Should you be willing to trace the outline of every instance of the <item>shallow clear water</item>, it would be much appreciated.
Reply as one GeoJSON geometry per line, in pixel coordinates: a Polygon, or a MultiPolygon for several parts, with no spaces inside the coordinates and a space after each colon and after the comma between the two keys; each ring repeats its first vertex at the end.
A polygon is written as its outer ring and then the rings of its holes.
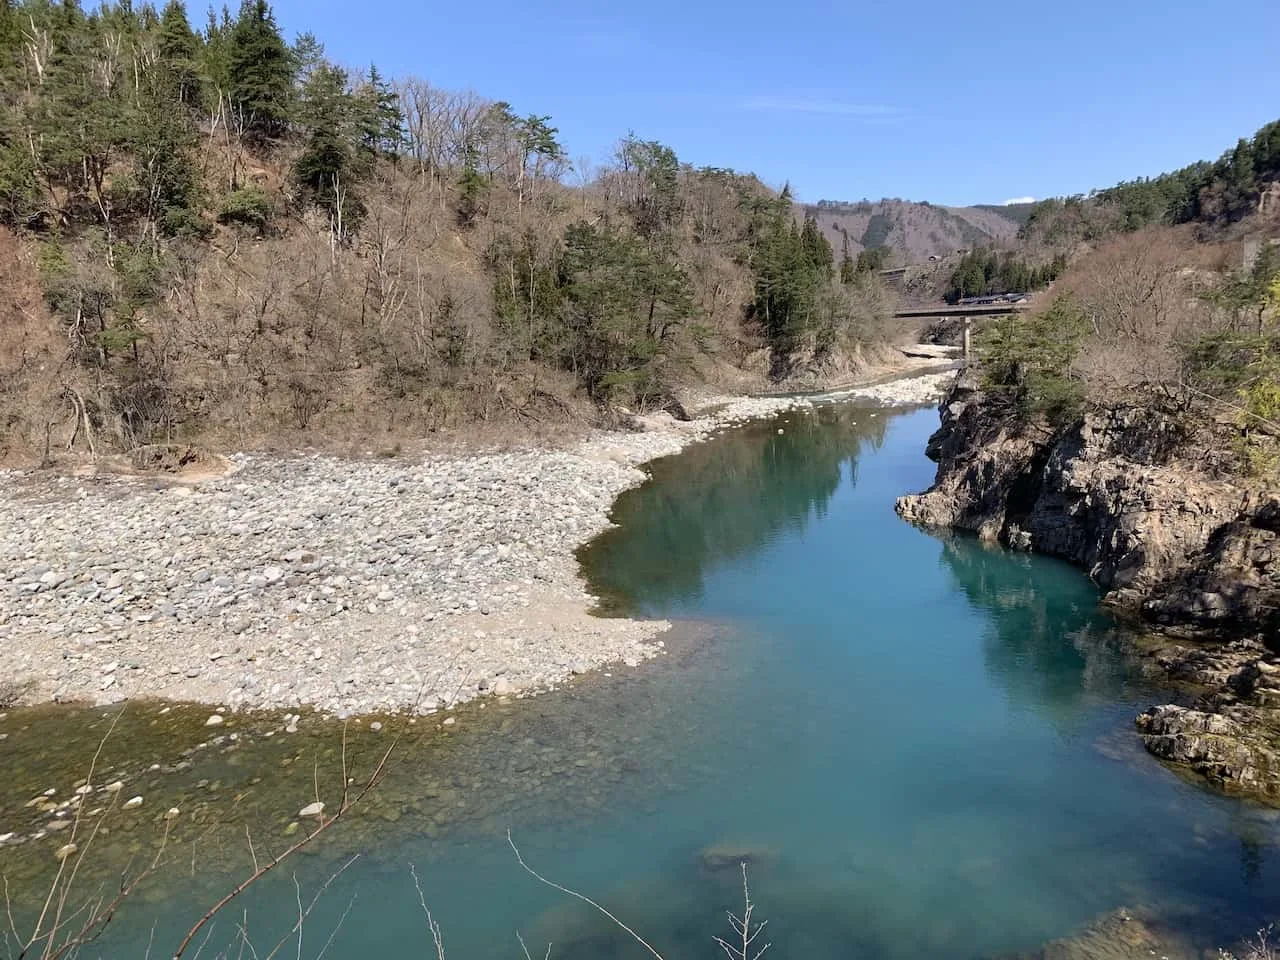
{"type": "MultiPolygon", "coordinates": [[[[1203,948],[1249,933],[1276,901],[1275,821],[1270,814],[1185,781],[1147,757],[1132,730],[1133,715],[1170,695],[1140,680],[1116,624],[1096,609],[1097,593],[1081,573],[1059,563],[920,532],[895,517],[893,499],[928,485],[934,469],[922,452],[936,413],[891,414],[837,405],[738,430],[653,466],[653,481],[619,500],[614,529],[582,552],[584,566],[609,611],[680,618],[666,658],[643,668],[585,680],[535,701],[466,712],[453,735],[408,745],[378,809],[290,867],[307,892],[355,850],[362,858],[335,881],[308,923],[303,956],[317,956],[342,913],[350,907],[326,957],[424,957],[428,940],[407,865],[415,863],[451,958],[519,956],[518,929],[538,956],[552,939],[555,958],[640,956],[641,950],[582,906],[537,884],[516,865],[504,832],[509,825],[531,865],[610,906],[668,957],[716,957],[725,911],[740,902],[740,877],[702,866],[697,852],[710,845],[753,852],[752,894],[780,956],[865,958],[973,957],[1032,948],[1119,906],[1155,908],[1203,948]]],[[[223,867],[205,866],[195,880],[168,881],[159,898],[133,905],[101,948],[106,956],[135,955],[159,913],[158,943],[170,938],[224,880],[223,867]]],[[[291,874],[263,884],[245,903],[260,954],[287,928],[297,908],[291,874]]],[[[265,741],[239,757],[241,774],[276,765],[265,741]]],[[[232,942],[239,913],[223,920],[210,944],[232,942]]],[[[297,809],[295,784],[277,786],[284,808],[297,809]]]]}

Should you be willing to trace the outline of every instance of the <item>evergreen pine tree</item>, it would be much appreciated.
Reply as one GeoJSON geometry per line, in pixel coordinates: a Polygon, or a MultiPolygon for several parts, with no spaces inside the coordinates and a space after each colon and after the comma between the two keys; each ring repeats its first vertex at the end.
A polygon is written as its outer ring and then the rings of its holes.
{"type": "Polygon", "coordinates": [[[1270,179],[1280,177],[1280,120],[1262,127],[1255,136],[1253,142],[1253,158],[1255,173],[1259,178],[1270,179]]]}
{"type": "Polygon", "coordinates": [[[127,84],[122,82],[123,58],[106,56],[104,44],[118,39],[108,35],[100,17],[86,17],[77,4],[66,2],[53,9],[48,31],[53,41],[40,86],[40,96],[28,114],[32,135],[39,145],[40,164],[51,182],[64,188],[67,212],[84,204],[102,220],[110,214],[104,191],[114,148],[126,138],[127,84]],[[114,72],[105,68],[114,63],[114,72]]]}
{"type": "Polygon", "coordinates": [[[200,81],[197,65],[200,51],[198,38],[190,26],[182,0],[169,0],[161,14],[159,28],[159,52],[163,68],[167,74],[172,94],[182,103],[190,107],[200,103],[200,81]]]}
{"type": "Polygon", "coordinates": [[[473,159],[469,156],[464,164],[463,170],[458,182],[459,188],[459,200],[457,218],[460,226],[471,226],[484,208],[484,196],[488,186],[486,180],[479,172],[473,159]]]}
{"type": "Polygon", "coordinates": [[[0,95],[4,95],[7,102],[9,86],[19,69],[21,58],[22,28],[12,0],[0,0],[0,95]]]}
{"type": "Polygon", "coordinates": [[[294,59],[278,28],[272,11],[266,0],[244,0],[228,39],[226,56],[230,99],[247,135],[256,139],[277,137],[284,133],[288,126],[295,69],[294,59]]]}
{"type": "Polygon", "coordinates": [[[35,161],[22,139],[22,114],[19,108],[18,93],[22,84],[22,34],[17,15],[10,0],[0,0],[0,222],[16,225],[29,223],[40,214],[42,208],[35,161]]]}
{"type": "Polygon", "coordinates": [[[198,62],[203,106],[212,114],[228,106],[226,102],[230,87],[230,76],[229,57],[230,38],[234,25],[229,9],[224,5],[219,16],[211,6],[208,12],[208,18],[199,51],[198,62]]]}
{"type": "Polygon", "coordinates": [[[316,70],[328,64],[323,45],[313,32],[307,31],[298,35],[292,48],[295,70],[295,80],[298,88],[305,88],[312,78],[316,70]]]}
{"type": "Polygon", "coordinates": [[[805,218],[800,241],[808,266],[822,279],[830,279],[833,272],[833,255],[830,244],[821,232],[815,217],[810,215],[805,218]]]}
{"type": "Polygon", "coordinates": [[[356,131],[361,151],[370,159],[380,156],[395,156],[403,144],[403,117],[397,95],[375,66],[371,65],[368,75],[356,92],[354,105],[356,131]]]}
{"type": "Polygon", "coordinates": [[[309,198],[332,214],[341,214],[344,222],[351,222],[353,209],[349,191],[356,178],[351,129],[352,99],[347,89],[346,72],[327,62],[313,71],[303,92],[300,114],[308,136],[307,145],[294,165],[294,176],[309,198]]]}
{"type": "Polygon", "coordinates": [[[840,265],[840,282],[843,284],[849,284],[854,281],[856,274],[855,264],[850,252],[849,239],[847,231],[842,231],[843,238],[842,251],[842,257],[840,265]]]}
{"type": "Polygon", "coordinates": [[[1256,195],[1256,179],[1252,144],[1242,138],[1227,158],[1226,180],[1226,201],[1229,214],[1236,219],[1246,216],[1251,212],[1256,195]]]}

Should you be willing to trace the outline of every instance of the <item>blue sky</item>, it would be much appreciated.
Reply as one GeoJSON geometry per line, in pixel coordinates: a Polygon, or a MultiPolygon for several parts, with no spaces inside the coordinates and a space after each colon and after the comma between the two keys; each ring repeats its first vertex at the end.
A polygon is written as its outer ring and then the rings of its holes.
{"type": "Polygon", "coordinates": [[[274,9],[287,34],[312,29],[334,59],[351,66],[376,62],[386,73],[414,73],[438,85],[510,101],[518,113],[550,114],[571,156],[602,160],[628,131],[669,144],[684,161],[754,171],[774,186],[788,180],[803,200],[900,197],[955,205],[1076,192],[1218,156],[1229,144],[1280,116],[1280,1],[1268,0],[1210,4],[1188,0],[1117,0],[860,3],[802,0],[767,5],[756,0],[653,0],[604,4],[501,0],[421,4],[405,0],[363,0],[359,4],[278,0],[274,9]]]}

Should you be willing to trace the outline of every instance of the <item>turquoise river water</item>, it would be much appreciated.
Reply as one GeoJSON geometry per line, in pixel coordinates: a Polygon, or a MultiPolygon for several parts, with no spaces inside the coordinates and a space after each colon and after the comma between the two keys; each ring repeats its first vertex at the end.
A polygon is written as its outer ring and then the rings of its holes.
{"type": "MultiPolygon", "coordinates": [[[[262,956],[294,922],[298,883],[305,899],[354,852],[361,856],[331,884],[307,921],[302,957],[428,957],[429,939],[409,868],[413,863],[451,959],[521,956],[517,930],[540,957],[549,940],[558,959],[643,956],[642,950],[584,906],[537,883],[517,866],[505,833],[509,826],[531,866],[607,905],[670,959],[721,955],[711,937],[728,932],[724,911],[740,904],[740,876],[707,863],[706,850],[750,852],[752,895],[778,956],[821,958],[981,957],[1033,949],[1121,906],[1156,913],[1201,949],[1229,943],[1271,917],[1280,892],[1272,812],[1221,796],[1162,767],[1143,752],[1131,725],[1134,714],[1173,695],[1140,678],[1121,627],[1097,609],[1097,592],[1082,573],[1059,563],[918,530],[895,517],[893,498],[928,486],[934,469],[922,452],[938,416],[931,410],[896,413],[839,405],[742,428],[653,465],[651,482],[619,499],[612,530],[582,551],[583,568],[609,614],[671,617],[678,623],[659,662],[581,680],[535,701],[462,712],[456,731],[412,742],[400,756],[381,803],[257,888],[217,924],[204,954],[237,956],[237,925],[243,920],[262,956]]],[[[180,792],[187,810],[197,789],[236,791],[238,800],[212,817],[225,825],[239,812],[259,823],[260,845],[280,847],[283,817],[252,805],[253,791],[285,794],[278,807],[296,811],[306,786],[271,778],[288,765],[276,738],[224,755],[202,750],[156,794],[180,792]]],[[[160,956],[240,865],[186,853],[159,889],[129,905],[89,955],[140,957],[153,936],[160,956]]],[[[27,729],[46,744],[71,722],[91,730],[103,720],[90,710],[74,716],[32,713],[27,729]]],[[[29,749],[8,762],[31,777],[11,799],[29,798],[43,754],[29,749]]],[[[289,749],[312,781],[320,738],[289,749]]],[[[31,850],[0,850],[9,867],[31,850]]]]}

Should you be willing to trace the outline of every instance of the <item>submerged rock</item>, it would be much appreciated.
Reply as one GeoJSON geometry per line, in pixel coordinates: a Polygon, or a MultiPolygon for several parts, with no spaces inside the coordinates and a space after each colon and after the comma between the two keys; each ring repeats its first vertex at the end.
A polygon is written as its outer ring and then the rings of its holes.
{"type": "Polygon", "coordinates": [[[707,846],[698,851],[696,858],[698,865],[708,871],[739,870],[743,864],[753,867],[776,862],[778,855],[776,851],[767,847],[727,842],[707,846]]]}
{"type": "Polygon", "coordinates": [[[1075,935],[1051,941],[1035,950],[1015,955],[1004,960],[1153,960],[1199,960],[1201,953],[1183,939],[1173,934],[1152,918],[1145,918],[1122,908],[1100,918],[1075,935]]]}

